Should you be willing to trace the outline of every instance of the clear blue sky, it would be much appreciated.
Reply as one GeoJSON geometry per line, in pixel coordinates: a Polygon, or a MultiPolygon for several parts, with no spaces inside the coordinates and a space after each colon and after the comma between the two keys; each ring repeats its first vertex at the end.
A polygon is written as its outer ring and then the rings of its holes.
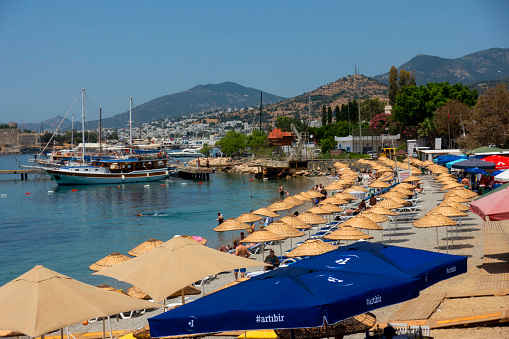
{"type": "MultiPolygon", "coordinates": [[[[230,81],[282,96],[293,97],[353,73],[355,62],[363,75],[372,76],[387,72],[392,65],[399,66],[418,54],[455,58],[477,51],[495,47],[509,47],[509,1],[443,1],[211,1],[19,1],[1,0],[0,5],[0,122],[37,122],[66,113],[83,86],[87,89],[93,111],[89,119],[97,119],[100,106],[107,117],[128,110],[128,100],[122,97],[133,96],[136,105],[164,95],[184,91],[196,85],[230,81]],[[98,92],[116,94],[120,96],[105,95],[98,92]]],[[[78,115],[80,108],[72,110],[78,115]]]]}

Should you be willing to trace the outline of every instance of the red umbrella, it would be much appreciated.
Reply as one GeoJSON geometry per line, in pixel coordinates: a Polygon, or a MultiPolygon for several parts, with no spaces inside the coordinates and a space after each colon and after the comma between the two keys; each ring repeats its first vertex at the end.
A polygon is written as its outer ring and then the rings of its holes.
{"type": "Polygon", "coordinates": [[[479,215],[484,219],[488,216],[490,220],[495,221],[505,220],[509,220],[509,204],[506,202],[509,198],[509,187],[488,195],[475,201],[470,204],[471,211],[479,215]]]}
{"type": "Polygon", "coordinates": [[[509,157],[502,156],[498,155],[491,155],[493,156],[489,156],[481,160],[483,160],[489,162],[495,163],[496,169],[509,169],[509,157]]]}

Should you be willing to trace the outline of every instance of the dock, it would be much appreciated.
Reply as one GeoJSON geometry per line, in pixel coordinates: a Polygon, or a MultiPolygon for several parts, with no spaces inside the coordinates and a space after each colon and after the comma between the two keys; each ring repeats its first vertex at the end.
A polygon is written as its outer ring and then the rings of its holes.
{"type": "Polygon", "coordinates": [[[214,173],[215,170],[211,168],[193,167],[182,167],[184,168],[179,168],[177,171],[177,176],[182,178],[189,179],[196,179],[209,180],[210,178],[210,174],[214,173]]]}
{"type": "Polygon", "coordinates": [[[43,170],[39,169],[18,169],[16,170],[0,170],[0,174],[20,174],[21,176],[21,180],[27,180],[28,176],[28,174],[35,173],[43,173],[43,170]]]}

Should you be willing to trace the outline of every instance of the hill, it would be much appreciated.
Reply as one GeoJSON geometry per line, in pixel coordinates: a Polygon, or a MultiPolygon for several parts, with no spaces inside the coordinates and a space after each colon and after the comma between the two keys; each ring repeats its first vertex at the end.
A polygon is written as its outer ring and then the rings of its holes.
{"type": "MultiPolygon", "coordinates": [[[[408,71],[415,70],[417,83],[419,85],[429,82],[442,82],[470,84],[487,80],[497,79],[509,74],[509,48],[493,48],[477,52],[455,59],[448,59],[435,56],[425,55],[418,55],[402,65],[398,69],[402,68],[408,71]]],[[[389,72],[373,77],[384,83],[388,83],[389,72]]]]}
{"type": "Polygon", "coordinates": [[[509,76],[503,78],[486,81],[477,82],[470,85],[469,86],[470,89],[476,89],[480,95],[486,91],[486,90],[492,87],[495,87],[500,84],[504,84],[509,90],[509,76]]]}
{"type": "MultiPolygon", "coordinates": [[[[388,102],[387,92],[388,86],[372,78],[361,75],[350,75],[318,88],[310,92],[305,93],[296,97],[273,104],[264,107],[264,122],[273,122],[278,116],[286,116],[304,119],[308,119],[309,115],[309,100],[311,105],[311,118],[321,118],[322,110],[322,106],[325,105],[334,109],[336,105],[346,104],[350,101],[356,99],[370,99],[379,98],[379,101],[388,102]]],[[[243,111],[236,111],[225,114],[224,119],[239,119],[247,122],[252,123],[259,118],[259,110],[249,111],[243,111]]]]}
{"type": "MultiPolygon", "coordinates": [[[[62,122],[63,117],[59,115],[56,117],[42,121],[38,123],[24,123],[23,126],[18,125],[19,128],[28,129],[36,132],[41,130],[49,130],[54,131],[59,125],[62,121],[61,127],[60,125],[59,131],[64,131],[71,130],[72,123],[70,119],[66,119],[62,122]]],[[[75,128],[81,129],[81,122],[75,122],[75,128]]]]}
{"type": "MultiPolygon", "coordinates": [[[[226,82],[218,84],[198,85],[186,91],[160,97],[135,107],[133,117],[134,122],[133,126],[166,118],[170,118],[199,113],[216,109],[222,110],[226,110],[230,109],[234,110],[252,106],[258,106],[260,101],[260,90],[242,86],[233,82],[226,82]]],[[[109,118],[103,119],[102,123],[104,127],[122,128],[127,126],[129,118],[129,112],[127,111],[109,118]]],[[[271,104],[286,99],[286,98],[263,92],[263,104],[271,104]]],[[[97,126],[97,121],[88,122],[89,126],[97,126]]]]}

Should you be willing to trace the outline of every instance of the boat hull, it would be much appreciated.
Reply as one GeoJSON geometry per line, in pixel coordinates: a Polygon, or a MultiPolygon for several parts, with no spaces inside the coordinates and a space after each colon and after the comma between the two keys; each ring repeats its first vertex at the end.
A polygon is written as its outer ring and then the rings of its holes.
{"type": "Polygon", "coordinates": [[[169,171],[165,169],[159,169],[157,170],[142,172],[118,173],[82,173],[78,172],[74,173],[65,171],[55,170],[45,170],[59,186],[80,185],[111,184],[138,183],[152,182],[161,180],[169,176],[169,171]]]}

